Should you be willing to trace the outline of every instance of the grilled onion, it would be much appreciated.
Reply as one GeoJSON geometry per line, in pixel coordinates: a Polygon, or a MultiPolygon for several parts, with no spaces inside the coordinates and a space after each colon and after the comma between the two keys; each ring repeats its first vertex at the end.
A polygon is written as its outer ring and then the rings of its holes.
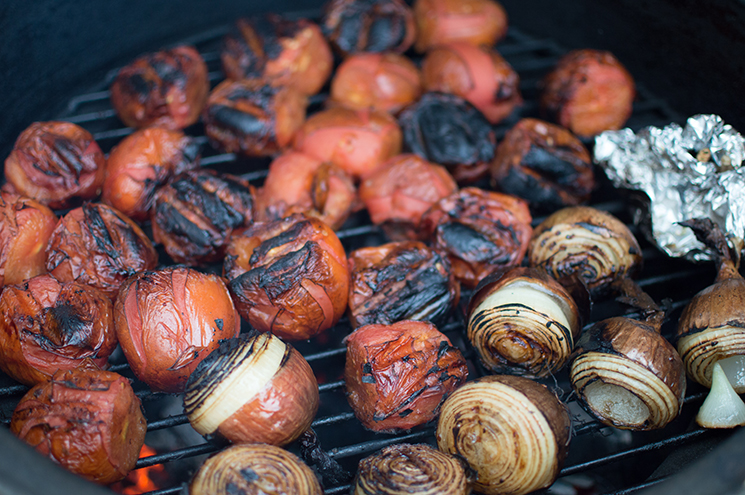
{"type": "Polygon", "coordinates": [[[507,373],[536,378],[541,378],[557,372],[568,360],[581,329],[578,308],[571,296],[561,285],[541,270],[524,267],[516,267],[501,275],[490,276],[481,283],[479,288],[473,295],[469,306],[468,337],[485,365],[496,373],[507,373]]]}
{"type": "Polygon", "coordinates": [[[525,378],[506,375],[482,377],[459,388],[443,404],[437,427],[437,443],[440,451],[462,456],[477,473],[474,490],[485,495],[509,494],[522,495],[550,485],[556,478],[566,455],[570,440],[571,422],[566,407],[544,386],[525,378]]]}
{"type": "Polygon", "coordinates": [[[427,445],[396,444],[385,448],[375,454],[360,461],[354,484],[353,495],[398,495],[402,494],[441,495],[466,495],[470,493],[473,473],[462,459],[446,454],[427,445]]]}
{"type": "Polygon", "coordinates": [[[605,291],[613,281],[631,275],[640,267],[642,260],[641,249],[635,237],[622,222],[610,214],[590,207],[579,206],[564,208],[551,215],[535,228],[528,253],[530,266],[544,268],[556,279],[578,273],[591,291],[595,294],[605,291]]]}
{"type": "Polygon", "coordinates": [[[318,385],[310,367],[300,353],[271,334],[264,333],[223,341],[194,371],[189,378],[184,398],[184,410],[195,430],[203,435],[218,435],[232,442],[268,443],[274,445],[284,445],[293,441],[310,426],[319,405],[318,385]]]}
{"type": "Polygon", "coordinates": [[[323,491],[312,470],[293,454],[278,447],[261,444],[246,444],[233,446],[207,459],[190,483],[189,495],[322,495],[323,491]]]}
{"type": "Polygon", "coordinates": [[[732,387],[719,363],[715,363],[712,368],[711,389],[706,399],[700,408],[695,420],[701,426],[707,428],[730,428],[745,425],[745,404],[732,387]]]}

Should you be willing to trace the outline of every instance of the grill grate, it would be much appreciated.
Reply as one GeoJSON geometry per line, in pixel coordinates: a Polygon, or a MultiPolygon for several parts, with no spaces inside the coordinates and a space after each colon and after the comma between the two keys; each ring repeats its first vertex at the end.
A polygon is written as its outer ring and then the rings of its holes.
{"type": "MultiPolygon", "coordinates": [[[[578,408],[565,374],[545,382],[562,397],[574,415],[572,444],[566,466],[560,476],[583,475],[594,479],[600,492],[618,494],[631,493],[658,483],[665,478],[647,481],[648,471],[631,478],[623,464],[633,460],[636,472],[642,463],[652,458],[659,464],[670,450],[713,436],[711,432],[688,426],[705,393],[691,382],[682,415],[661,432],[637,433],[622,432],[606,427],[591,419],[578,408]],[[627,479],[608,483],[609,471],[620,472],[627,479]]],[[[346,468],[353,472],[358,460],[385,446],[402,442],[434,442],[434,425],[429,425],[402,435],[382,435],[365,431],[356,420],[344,396],[343,370],[345,350],[341,339],[351,331],[348,321],[342,320],[336,327],[313,341],[296,344],[320,379],[321,409],[313,424],[324,447],[346,468]]],[[[638,283],[657,300],[669,297],[670,319],[663,328],[663,335],[670,337],[680,312],[692,295],[713,280],[713,270],[669,259],[643,240],[640,232],[632,227],[644,248],[645,268],[638,283]]],[[[505,122],[496,127],[498,139],[522,116],[537,116],[538,83],[565,51],[553,41],[533,38],[515,28],[510,28],[507,38],[498,45],[498,50],[519,73],[525,105],[505,122]]],[[[89,129],[106,152],[132,130],[122,127],[109,103],[109,93],[106,89],[116,75],[113,69],[96,88],[71,100],[62,118],[89,129]]],[[[182,472],[182,479],[172,479],[172,486],[149,493],[155,495],[178,494],[202,455],[213,453],[220,448],[195,436],[196,440],[186,445],[171,446],[165,452],[139,459],[137,469],[163,463],[170,467],[189,459],[194,462],[182,472]]],[[[203,147],[203,165],[240,175],[253,183],[259,182],[265,177],[268,160],[243,158],[219,152],[209,146],[199,123],[186,130],[189,135],[200,137],[203,147]]],[[[169,432],[189,422],[183,413],[164,414],[160,405],[170,395],[151,392],[147,386],[135,380],[134,385],[147,413],[148,425],[147,444],[152,446],[158,432],[169,432]]],[[[633,114],[627,125],[635,129],[648,125],[659,126],[682,119],[664,102],[639,86],[633,114]]],[[[338,234],[346,249],[385,241],[384,234],[361,213],[350,220],[338,234]]],[[[184,40],[196,46],[208,65],[213,86],[222,78],[219,65],[219,45],[227,27],[221,27],[184,40]]],[[[462,312],[457,310],[442,330],[462,350],[470,365],[471,378],[487,374],[466,342],[462,312]]],[[[593,206],[615,214],[628,223],[631,219],[626,209],[629,200],[605,182],[594,196],[593,206]]],[[[0,421],[7,425],[13,408],[28,387],[9,384],[0,388],[0,421]]],[[[606,301],[594,305],[592,321],[623,313],[623,308],[615,302],[606,301]]],[[[122,356],[113,358],[113,370],[134,378],[122,356]]],[[[311,99],[310,113],[321,107],[324,94],[311,99]]],[[[349,485],[327,488],[327,494],[348,493],[349,485]]],[[[318,12],[302,12],[297,16],[317,17],[318,12]]],[[[464,293],[462,305],[467,302],[469,294],[464,293]]]]}

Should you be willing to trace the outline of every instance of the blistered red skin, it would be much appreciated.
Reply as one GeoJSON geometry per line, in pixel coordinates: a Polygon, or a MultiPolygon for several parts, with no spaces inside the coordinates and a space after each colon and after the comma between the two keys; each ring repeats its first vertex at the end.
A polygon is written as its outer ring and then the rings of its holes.
{"type": "Polygon", "coordinates": [[[179,46],[172,49],[146,54],[121,69],[111,86],[111,102],[119,117],[127,126],[138,128],[150,126],[160,126],[172,129],[182,129],[196,122],[206,102],[209,91],[209,83],[207,66],[198,52],[191,46],[179,46]]]}
{"type": "Polygon", "coordinates": [[[458,42],[464,42],[474,45],[492,46],[505,36],[508,28],[507,15],[502,5],[493,0],[416,0],[413,7],[417,28],[417,37],[414,47],[419,52],[425,52],[434,46],[458,42]]]}
{"type": "Polygon", "coordinates": [[[337,166],[302,153],[291,151],[278,156],[271,164],[263,186],[256,195],[257,221],[268,221],[277,220],[295,213],[301,213],[318,218],[335,230],[339,229],[356,207],[357,194],[351,176],[337,166]]]}
{"type": "Polygon", "coordinates": [[[264,443],[272,445],[283,446],[294,441],[310,427],[320,404],[317,381],[310,366],[298,351],[290,347],[290,355],[277,373],[253,399],[247,402],[228,418],[219,425],[218,431],[222,436],[234,443],[264,443]]]}
{"type": "Polygon", "coordinates": [[[100,203],[91,203],[70,211],[60,219],[50,238],[46,251],[46,267],[49,273],[62,282],[76,281],[100,289],[112,299],[116,297],[119,288],[126,278],[139,271],[155,268],[158,260],[157,253],[151,242],[141,229],[133,221],[110,206],[100,203]]]}
{"type": "Polygon", "coordinates": [[[497,269],[503,269],[519,265],[527,252],[532,234],[531,222],[532,218],[526,201],[511,195],[486,191],[475,188],[465,188],[438,202],[422,216],[419,229],[423,238],[429,239],[433,246],[447,253],[456,277],[466,287],[473,288],[487,275],[497,269]],[[491,244],[488,251],[465,251],[461,248],[471,244],[461,233],[449,238],[447,230],[454,227],[474,232],[491,244]],[[456,245],[458,240],[464,242],[463,246],[456,245]]]}
{"type": "Polygon", "coordinates": [[[603,131],[620,129],[631,115],[636,92],[633,78],[625,68],[610,52],[587,49],[573,51],[562,57],[555,67],[544,79],[540,100],[542,111],[547,117],[583,137],[591,137],[603,131]]]}
{"type": "Polygon", "coordinates": [[[422,93],[422,82],[419,70],[407,57],[393,53],[362,53],[348,57],[338,68],[332,80],[329,103],[341,105],[354,110],[372,109],[395,114],[408,105],[416,101],[422,93]]]}
{"type": "Polygon", "coordinates": [[[364,203],[374,224],[382,224],[386,222],[399,224],[393,233],[403,234],[408,231],[411,237],[415,236],[415,229],[421,217],[433,204],[457,190],[456,182],[445,168],[427,161],[414,154],[403,154],[392,158],[361,183],[359,190],[359,197],[364,203]]]}
{"type": "Polygon", "coordinates": [[[459,350],[451,345],[450,340],[429,322],[402,321],[391,325],[369,325],[361,327],[346,338],[347,349],[345,371],[347,397],[357,417],[365,427],[373,431],[394,433],[403,430],[407,430],[432,420],[438,415],[440,406],[449,395],[466,381],[468,373],[466,362],[459,350]]]}
{"type": "Polygon", "coordinates": [[[240,319],[223,280],[218,276],[207,274],[182,266],[173,266],[162,270],[141,272],[129,278],[122,287],[114,306],[114,322],[117,336],[131,369],[137,378],[149,385],[153,390],[176,393],[184,391],[189,375],[206,356],[219,345],[219,340],[238,336],[240,329],[240,319]]]}
{"type": "Polygon", "coordinates": [[[32,198],[51,208],[68,208],[84,200],[93,198],[100,194],[105,172],[106,158],[98,145],[88,131],[72,123],[51,121],[53,122],[35,122],[20,134],[9,156],[5,161],[5,177],[13,192],[32,198]]]}
{"type": "Polygon", "coordinates": [[[320,160],[330,162],[346,171],[356,179],[361,179],[374,172],[388,159],[400,153],[402,145],[402,132],[396,120],[386,112],[372,111],[357,111],[339,107],[316,113],[309,118],[296,134],[294,146],[296,150],[310,155],[320,160]]]}
{"type": "Polygon", "coordinates": [[[225,37],[221,58],[223,70],[228,78],[236,80],[248,78],[264,78],[274,80],[283,85],[289,85],[305,95],[312,95],[319,92],[330,76],[333,68],[333,56],[330,48],[319,27],[308,19],[289,20],[277,15],[270,14],[265,17],[256,19],[240,19],[236,22],[235,31],[225,37]],[[253,22],[269,23],[269,26],[257,32],[253,22]],[[262,36],[266,30],[272,30],[272,36],[262,36]]]}
{"type": "Polygon", "coordinates": [[[346,310],[349,282],[346,254],[338,238],[330,227],[317,219],[296,214],[277,221],[255,224],[232,238],[225,257],[224,274],[230,281],[228,286],[238,311],[254,328],[262,332],[270,332],[286,340],[303,340],[311,338],[336,324],[346,310]]]}
{"type": "Polygon", "coordinates": [[[146,220],[153,205],[155,191],[172,176],[187,170],[197,168],[199,164],[198,157],[187,156],[192,152],[186,148],[194,146],[193,141],[178,130],[169,130],[158,126],[139,130],[122,140],[109,154],[101,201],[117,209],[134,220],[141,221],[146,220]]]}
{"type": "Polygon", "coordinates": [[[422,78],[425,91],[433,91],[451,93],[460,96],[468,101],[481,111],[490,123],[495,124],[505,119],[523,102],[519,87],[519,76],[505,60],[495,50],[484,47],[475,46],[464,42],[460,42],[436,47],[429,51],[422,63],[422,78]]]}
{"type": "Polygon", "coordinates": [[[146,421],[142,413],[140,402],[127,379],[115,373],[91,369],[60,371],[51,380],[38,384],[26,393],[15,409],[10,426],[11,432],[45,456],[72,472],[102,484],[109,484],[124,478],[135,466],[144,441],[146,430],[146,421]]]}
{"type": "Polygon", "coordinates": [[[2,191],[0,195],[0,288],[7,284],[16,284],[40,274],[46,273],[46,257],[45,248],[58,220],[52,210],[35,200],[23,197],[13,193],[2,191]]]}
{"type": "Polygon", "coordinates": [[[49,275],[40,275],[20,284],[6,286],[0,297],[0,368],[12,378],[27,385],[31,385],[48,380],[58,371],[77,368],[85,359],[91,359],[98,366],[102,368],[106,365],[108,357],[116,348],[117,342],[113,324],[113,306],[110,299],[96,288],[74,282],[61,283],[49,275]]]}

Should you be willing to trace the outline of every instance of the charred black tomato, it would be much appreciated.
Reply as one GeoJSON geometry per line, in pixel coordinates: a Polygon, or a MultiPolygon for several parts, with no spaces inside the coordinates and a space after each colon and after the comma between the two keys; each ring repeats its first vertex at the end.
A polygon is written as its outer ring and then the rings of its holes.
{"type": "Polygon", "coordinates": [[[426,93],[417,103],[404,110],[398,119],[403,132],[405,148],[432,162],[446,166],[451,172],[458,183],[471,183],[484,176],[495,154],[496,140],[495,134],[486,118],[472,105],[458,96],[442,93],[426,93]]]}

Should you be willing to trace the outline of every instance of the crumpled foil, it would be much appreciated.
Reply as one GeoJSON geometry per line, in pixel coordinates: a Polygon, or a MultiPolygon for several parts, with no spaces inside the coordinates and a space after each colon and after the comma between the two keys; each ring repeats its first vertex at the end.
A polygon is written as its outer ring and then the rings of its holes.
{"type": "Polygon", "coordinates": [[[688,219],[706,217],[711,219],[730,235],[745,239],[745,167],[741,167],[745,158],[745,140],[738,132],[716,115],[697,115],[688,119],[685,128],[673,123],[661,129],[651,126],[635,133],[629,129],[602,132],[595,140],[594,157],[616,187],[641,191],[649,197],[649,217],[651,221],[651,240],[670,256],[687,258],[694,261],[705,261],[713,258],[713,253],[697,240],[692,230],[677,223],[688,219]]]}

